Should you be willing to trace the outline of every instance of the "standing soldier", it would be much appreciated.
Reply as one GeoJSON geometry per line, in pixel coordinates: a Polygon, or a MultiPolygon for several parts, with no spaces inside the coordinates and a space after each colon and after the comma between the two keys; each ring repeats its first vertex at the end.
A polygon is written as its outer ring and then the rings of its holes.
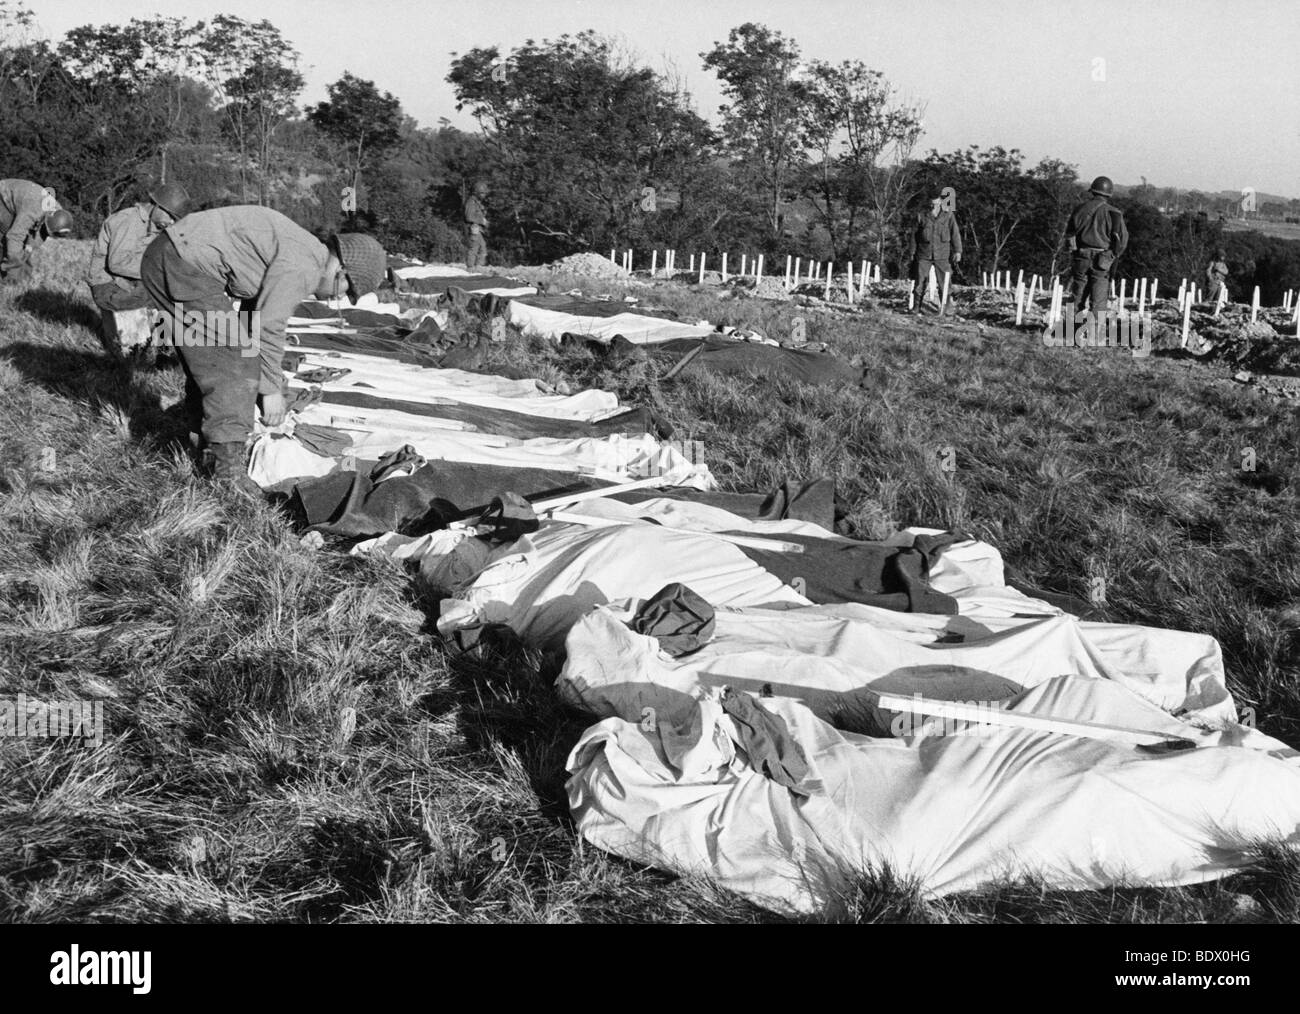
{"type": "Polygon", "coordinates": [[[105,345],[112,352],[119,351],[120,328],[115,313],[143,309],[150,306],[149,296],[141,281],[141,263],[146,249],[157,235],[189,212],[191,200],[183,187],[174,183],[162,183],[149,192],[148,200],[119,210],[105,220],[96,239],[86,277],[94,302],[101,312],[102,332],[105,345]]]}
{"type": "Polygon", "coordinates": [[[487,251],[485,237],[488,222],[483,201],[488,192],[488,186],[485,180],[477,180],[473,187],[471,196],[464,202],[463,213],[469,231],[469,239],[466,257],[466,265],[469,270],[486,264],[487,251]]]}
{"type": "Polygon", "coordinates": [[[258,491],[246,471],[246,442],[253,428],[257,397],[261,396],[263,421],[269,426],[279,425],[285,417],[282,364],[286,323],[294,308],[306,296],[335,297],[345,288],[352,302],[381,285],[387,270],[385,251],[373,237],[357,234],[335,234],[325,245],[280,212],[260,206],[233,206],[192,213],[154,238],[143,256],[141,278],[154,306],[171,319],[173,336],[184,326],[186,338],[174,340],[186,374],[186,408],[193,431],[201,418],[201,434],[215,478],[232,481],[247,492],[258,491]],[[229,332],[233,299],[244,301],[239,321],[240,342],[233,341],[229,332]],[[196,326],[202,330],[201,342],[189,338],[196,326]],[[243,339],[253,341],[251,356],[243,339]]]}
{"type": "Polygon", "coordinates": [[[1215,250],[1214,259],[1207,268],[1206,274],[1208,283],[1207,288],[1208,300],[1217,302],[1221,288],[1226,287],[1226,281],[1229,275],[1229,271],[1226,261],[1226,251],[1222,248],[1215,250]]]}
{"type": "Polygon", "coordinates": [[[53,191],[30,181],[18,179],[0,179],[0,232],[3,236],[3,250],[0,259],[0,278],[16,280],[26,275],[30,269],[30,257],[46,238],[67,236],[71,231],[73,223],[71,216],[58,204],[53,191]]]}
{"type": "Polygon", "coordinates": [[[914,275],[916,287],[916,311],[920,312],[924,299],[931,267],[935,269],[938,288],[942,292],[945,275],[951,274],[953,264],[960,263],[962,252],[960,229],[954,214],[944,207],[945,196],[941,195],[931,199],[929,211],[919,211],[913,232],[914,252],[914,275]]]}
{"type": "Polygon", "coordinates": [[[1128,233],[1122,212],[1108,202],[1113,193],[1113,183],[1109,177],[1099,176],[1090,185],[1090,197],[1072,211],[1067,228],[1068,245],[1072,253],[1072,295],[1075,315],[1090,308],[1096,317],[1105,313],[1109,305],[1109,284],[1114,264],[1127,247],[1128,233]]]}

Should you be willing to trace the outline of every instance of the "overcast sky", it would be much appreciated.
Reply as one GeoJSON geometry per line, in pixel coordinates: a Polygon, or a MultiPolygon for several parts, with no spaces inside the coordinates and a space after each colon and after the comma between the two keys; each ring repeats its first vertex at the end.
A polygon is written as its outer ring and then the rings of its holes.
{"type": "Polygon", "coordinates": [[[1300,197],[1300,14],[1287,0],[1087,0],[959,0],[901,3],[896,0],[820,0],[814,3],[724,0],[508,0],[453,3],[429,0],[26,0],[47,35],[55,38],[71,27],[162,14],[205,19],[218,12],[272,21],[300,52],[307,85],[303,103],[324,99],[326,85],[348,70],[399,96],[407,113],[431,127],[444,117],[467,129],[473,123],[455,111],[454,94],[445,81],[452,53],[496,44],[504,53],[528,38],[547,39],[589,28],[620,38],[656,70],[671,65],[683,75],[701,113],[714,120],[721,97],[714,77],[702,69],[699,55],[745,21],[761,22],[796,39],[805,58],[858,59],[883,72],[905,97],[926,103],[925,132],[919,150],[948,151],[969,145],[1019,147],[1033,161],[1050,154],[1076,164],[1085,179],[1104,172],[1119,181],[1211,190],[1243,188],[1300,197]]]}

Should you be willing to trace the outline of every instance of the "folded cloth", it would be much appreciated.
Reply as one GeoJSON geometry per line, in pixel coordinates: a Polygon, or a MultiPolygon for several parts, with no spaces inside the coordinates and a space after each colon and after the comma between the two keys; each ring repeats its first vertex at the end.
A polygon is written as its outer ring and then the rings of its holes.
{"type": "Polygon", "coordinates": [[[524,535],[538,530],[540,524],[536,514],[529,502],[517,493],[505,492],[493,499],[488,508],[475,523],[476,527],[487,527],[493,530],[486,537],[495,542],[505,543],[515,541],[524,535]]]}
{"type": "Polygon", "coordinates": [[[352,444],[352,438],[342,431],[323,424],[299,423],[294,427],[293,436],[311,452],[324,457],[338,457],[346,454],[352,444]]]}
{"type": "Polygon", "coordinates": [[[310,384],[322,384],[339,379],[350,373],[351,369],[335,367],[317,367],[312,369],[296,373],[295,379],[310,384]]]}
{"type": "Polygon", "coordinates": [[[812,794],[802,784],[810,773],[806,755],[782,717],[770,711],[751,695],[728,687],[723,692],[720,703],[724,713],[731,717],[740,737],[740,746],[747,755],[752,766],[770,779],[787,788],[794,794],[807,797],[812,794]]]}
{"type": "Polygon", "coordinates": [[[369,477],[372,484],[377,485],[398,473],[409,476],[421,468],[427,463],[425,458],[417,453],[412,445],[408,444],[397,450],[384,455],[370,472],[369,477]]]}
{"type": "Polygon", "coordinates": [[[665,586],[643,604],[629,623],[630,628],[641,634],[656,637],[661,649],[675,658],[699,649],[712,638],[715,627],[715,612],[710,604],[684,584],[674,582],[665,586]]]}
{"type": "MultiPolygon", "coordinates": [[[[291,388],[287,394],[286,411],[302,412],[310,406],[322,400],[323,395],[320,387],[313,387],[309,388],[291,388]]],[[[310,426],[315,424],[300,424],[310,426]]]]}

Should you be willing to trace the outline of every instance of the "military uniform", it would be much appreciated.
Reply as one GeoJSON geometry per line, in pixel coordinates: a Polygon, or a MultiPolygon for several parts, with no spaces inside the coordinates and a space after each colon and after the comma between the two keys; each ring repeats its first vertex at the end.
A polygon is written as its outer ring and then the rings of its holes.
{"type": "Polygon", "coordinates": [[[466,261],[467,268],[472,269],[486,264],[487,249],[484,234],[488,224],[484,205],[478,197],[472,195],[466,201],[463,208],[463,213],[469,233],[466,261]]]}
{"type": "Polygon", "coordinates": [[[50,191],[33,182],[19,179],[0,179],[0,232],[3,236],[3,250],[0,259],[0,277],[5,277],[26,266],[31,255],[40,245],[43,239],[40,228],[46,214],[58,207],[50,191]]]}
{"type": "Polygon", "coordinates": [[[936,216],[925,210],[918,214],[913,236],[915,245],[914,272],[917,288],[917,307],[924,297],[931,266],[935,269],[938,288],[942,291],[944,276],[952,272],[952,258],[961,258],[962,244],[959,226],[952,212],[944,209],[936,216]]]}
{"type": "Polygon", "coordinates": [[[1208,267],[1206,272],[1207,282],[1207,298],[1211,301],[1217,301],[1221,287],[1225,286],[1229,273],[1227,263],[1221,259],[1216,259],[1208,267]]]}
{"type": "Polygon", "coordinates": [[[105,220],[97,236],[86,278],[97,306],[105,313],[142,308],[150,305],[149,296],[141,282],[141,266],[145,250],[160,231],[151,222],[152,205],[141,203],[120,210],[105,220]]]}
{"type": "Polygon", "coordinates": [[[1091,308],[1095,314],[1108,310],[1110,275],[1113,265],[1127,247],[1128,233],[1122,212],[1101,196],[1094,195],[1074,209],[1070,216],[1067,233],[1072,253],[1072,296],[1076,313],[1091,308]]]}
{"type": "Polygon", "coordinates": [[[261,313],[255,356],[231,341],[236,335],[202,323],[203,345],[175,342],[187,375],[186,406],[193,431],[201,418],[201,435],[210,445],[243,444],[252,431],[257,395],[282,393],[282,363],[287,320],[298,303],[313,293],[326,268],[329,254],[325,245],[281,213],[261,206],[232,206],[189,214],[152,240],[142,259],[141,278],[155,307],[172,319],[173,334],[177,336],[188,310],[206,314],[231,311],[234,299],[242,301],[241,310],[261,313]]]}

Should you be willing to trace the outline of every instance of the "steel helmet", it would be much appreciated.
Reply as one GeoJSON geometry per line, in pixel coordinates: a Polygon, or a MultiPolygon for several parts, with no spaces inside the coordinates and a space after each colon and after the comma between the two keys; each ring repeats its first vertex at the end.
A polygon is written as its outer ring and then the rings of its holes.
{"type": "Polygon", "coordinates": [[[1113,182],[1108,176],[1099,176],[1092,181],[1090,188],[1090,192],[1097,195],[1109,197],[1113,196],[1114,188],[1113,182]]]}
{"type": "Polygon", "coordinates": [[[350,284],[350,293],[353,304],[363,295],[377,289],[383,282],[387,272],[387,256],[382,246],[371,236],[355,233],[340,233],[332,236],[332,244],[350,284]]]}
{"type": "Polygon", "coordinates": [[[71,215],[65,209],[59,208],[46,215],[42,225],[47,236],[66,236],[71,233],[74,223],[71,215]]]}
{"type": "Polygon", "coordinates": [[[187,192],[181,185],[174,183],[162,183],[155,186],[148,194],[149,199],[156,205],[166,211],[175,219],[181,219],[192,210],[190,197],[187,192]]]}

